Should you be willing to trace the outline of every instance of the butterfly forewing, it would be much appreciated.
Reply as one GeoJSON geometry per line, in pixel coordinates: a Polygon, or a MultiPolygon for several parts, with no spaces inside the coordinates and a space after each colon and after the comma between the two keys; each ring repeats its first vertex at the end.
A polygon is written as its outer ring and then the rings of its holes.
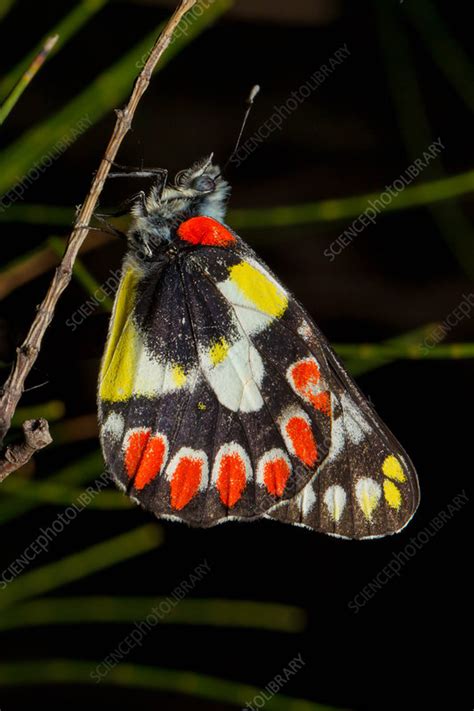
{"type": "Polygon", "coordinates": [[[290,295],[239,241],[233,249],[208,247],[190,250],[161,269],[157,279],[133,274],[133,267],[126,271],[113,315],[108,346],[102,369],[100,393],[103,446],[108,465],[118,482],[131,496],[157,515],[185,520],[193,525],[208,526],[230,518],[249,520],[260,517],[280,502],[294,497],[310,479],[328,454],[331,435],[330,399],[323,374],[304,340],[293,339],[285,329],[272,333],[273,326],[288,317],[293,305],[290,295]]]}

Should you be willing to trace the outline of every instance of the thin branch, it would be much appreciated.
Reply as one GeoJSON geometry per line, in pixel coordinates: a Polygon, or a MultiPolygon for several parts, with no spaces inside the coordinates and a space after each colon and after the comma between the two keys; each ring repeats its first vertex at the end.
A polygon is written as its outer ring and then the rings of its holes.
{"type": "Polygon", "coordinates": [[[74,227],[68,240],[66,250],[61,263],[56,270],[48,291],[29,330],[27,337],[17,352],[16,361],[5,384],[0,402],[0,442],[2,442],[10,427],[11,420],[24,389],[25,381],[38,356],[44,335],[54,315],[55,308],[60,296],[71,280],[73,266],[80,248],[88,233],[87,226],[91,220],[110,168],[129,129],[139,102],[149,85],[153,71],[171,41],[174,31],[184,15],[196,4],[197,0],[182,0],[157,40],[142,70],[136,80],[129,100],[125,108],[117,111],[117,118],[112,135],[91,185],[90,190],[77,215],[74,227]]]}
{"type": "Polygon", "coordinates": [[[23,423],[22,427],[24,435],[24,441],[6,448],[0,461],[0,484],[11,473],[15,471],[28,462],[35,452],[43,448],[51,443],[52,439],[49,432],[48,423],[45,419],[41,418],[36,420],[28,420],[23,423]]]}

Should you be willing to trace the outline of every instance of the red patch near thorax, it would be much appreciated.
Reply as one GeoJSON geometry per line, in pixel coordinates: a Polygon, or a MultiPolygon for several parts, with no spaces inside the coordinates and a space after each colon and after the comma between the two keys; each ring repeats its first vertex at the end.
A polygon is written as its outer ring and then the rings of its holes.
{"type": "Polygon", "coordinates": [[[199,245],[218,246],[225,247],[235,243],[236,239],[227,228],[215,219],[205,216],[198,216],[190,219],[181,224],[177,231],[179,238],[194,245],[199,245]]]}
{"type": "Polygon", "coordinates": [[[246,484],[246,473],[245,464],[241,456],[237,453],[230,453],[222,456],[219,468],[219,473],[216,485],[219,492],[222,503],[229,508],[233,507],[241,497],[246,484]]]}

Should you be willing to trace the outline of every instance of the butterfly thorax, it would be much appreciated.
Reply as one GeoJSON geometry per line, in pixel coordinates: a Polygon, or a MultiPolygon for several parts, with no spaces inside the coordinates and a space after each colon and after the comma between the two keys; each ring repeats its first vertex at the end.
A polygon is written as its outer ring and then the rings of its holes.
{"type": "Polygon", "coordinates": [[[210,158],[197,163],[189,169],[178,173],[173,184],[168,185],[162,180],[153,186],[147,195],[142,197],[134,206],[132,210],[133,221],[128,232],[129,258],[145,267],[157,262],[162,262],[165,255],[172,255],[202,243],[201,235],[208,234],[208,228],[211,220],[216,223],[216,242],[223,244],[223,238],[218,233],[225,217],[226,205],[230,190],[230,186],[221,176],[219,167],[212,164],[210,158]]]}

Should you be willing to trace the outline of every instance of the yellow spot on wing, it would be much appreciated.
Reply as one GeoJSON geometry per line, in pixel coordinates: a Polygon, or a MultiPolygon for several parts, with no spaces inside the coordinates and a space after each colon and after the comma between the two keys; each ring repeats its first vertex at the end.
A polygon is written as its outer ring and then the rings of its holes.
{"type": "Polygon", "coordinates": [[[385,476],[395,481],[402,483],[406,481],[406,476],[397,458],[393,455],[388,455],[384,461],[382,466],[382,470],[385,476]]]}
{"type": "Polygon", "coordinates": [[[131,315],[135,304],[135,291],[139,275],[134,269],[129,269],[124,273],[116,298],[110,324],[108,337],[100,375],[100,386],[99,395],[102,400],[119,401],[128,399],[132,393],[137,364],[138,355],[140,348],[139,338],[133,323],[131,315]]]}
{"type": "Polygon", "coordinates": [[[139,276],[137,272],[132,269],[128,269],[123,276],[116,297],[114,307],[109,326],[109,332],[104,356],[101,368],[101,379],[106,372],[109,366],[128,319],[134,307],[135,299],[135,291],[139,276]]]}
{"type": "Polygon", "coordinates": [[[217,365],[225,359],[229,350],[229,345],[226,339],[222,337],[219,341],[212,346],[209,353],[210,359],[213,365],[217,365]]]}
{"type": "Polygon", "coordinates": [[[186,380],[186,375],[184,370],[181,365],[175,364],[172,369],[172,376],[174,384],[179,388],[185,384],[186,380]]]}
{"type": "Polygon", "coordinates": [[[249,263],[242,262],[229,269],[230,274],[230,278],[248,300],[254,304],[257,309],[270,316],[275,317],[281,316],[287,308],[288,302],[286,294],[272,281],[249,263]]]}
{"type": "Polygon", "coordinates": [[[386,480],[383,485],[384,493],[385,498],[390,507],[398,510],[400,508],[402,500],[401,494],[397,486],[390,480],[386,480]]]}

